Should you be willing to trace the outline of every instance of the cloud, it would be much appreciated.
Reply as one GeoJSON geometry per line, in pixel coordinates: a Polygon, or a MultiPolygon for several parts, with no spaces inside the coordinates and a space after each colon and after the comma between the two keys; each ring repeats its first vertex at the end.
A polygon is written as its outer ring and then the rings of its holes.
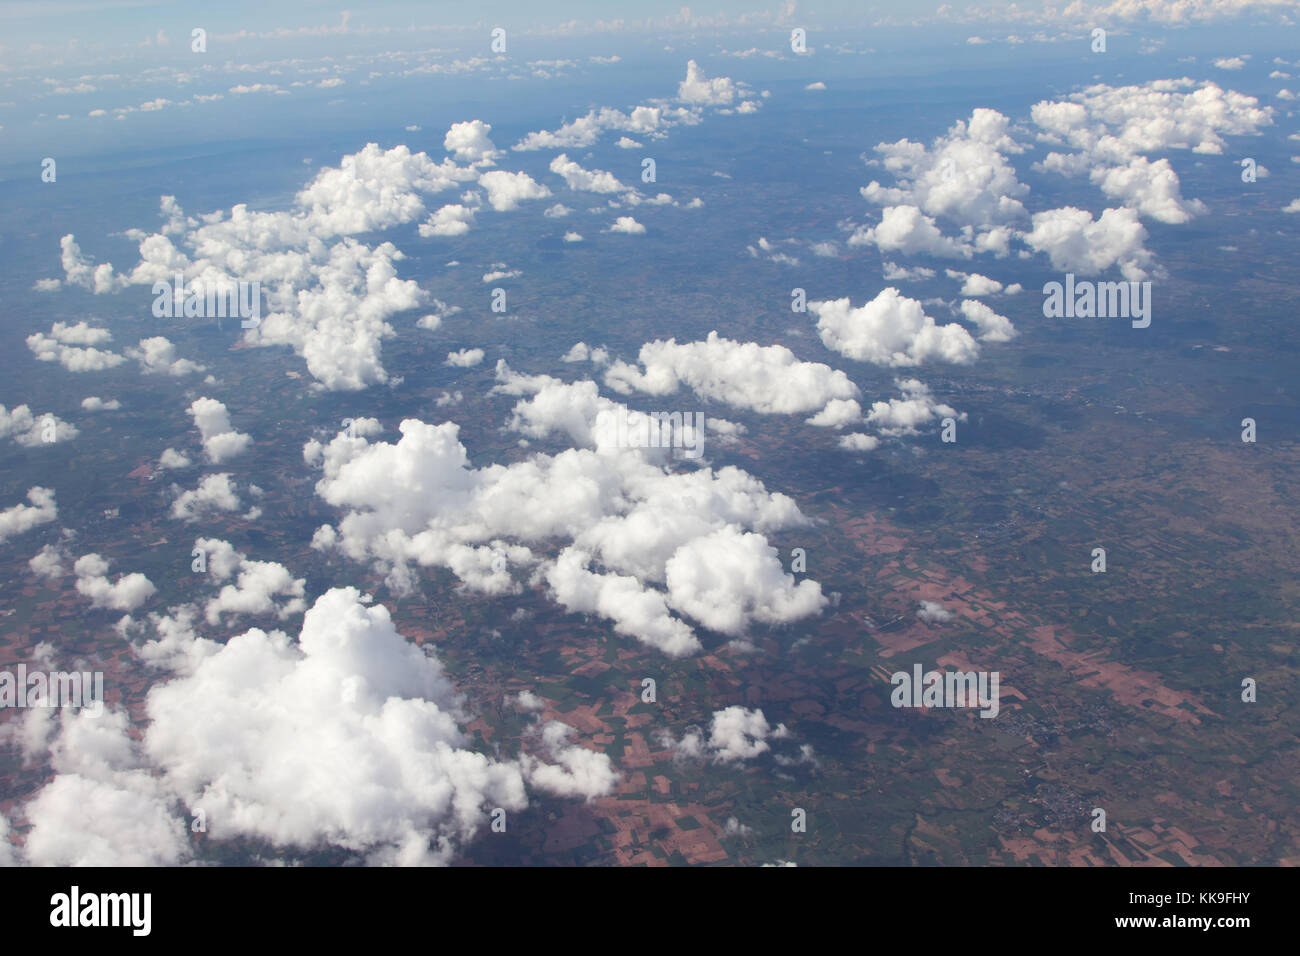
{"type": "Polygon", "coordinates": [[[88,396],[82,400],[81,406],[85,411],[92,412],[96,412],[106,410],[117,410],[121,408],[121,402],[115,399],[106,399],[96,396],[88,396]]]}
{"type": "Polygon", "coordinates": [[[960,308],[964,317],[978,327],[980,340],[990,342],[1007,342],[1017,333],[1009,319],[996,313],[986,304],[974,299],[963,299],[960,308]]]}
{"type": "Polygon", "coordinates": [[[1143,244],[1148,234],[1139,221],[1135,210],[1128,208],[1107,208],[1095,222],[1088,211],[1073,206],[1033,214],[1033,229],[1024,237],[1026,243],[1037,251],[1047,253],[1054,269],[1093,276],[1118,265],[1125,278],[1131,281],[1146,279],[1153,259],[1143,244]]]}
{"type": "Polygon", "coordinates": [[[631,235],[640,235],[646,233],[646,227],[637,221],[634,217],[628,216],[619,216],[615,222],[604,231],[615,233],[621,233],[631,235]]]}
{"type": "Polygon", "coordinates": [[[916,614],[919,619],[927,623],[944,623],[954,619],[954,614],[946,609],[941,603],[930,601],[922,601],[916,614]]]}
{"type": "Polygon", "coordinates": [[[1030,110],[1034,123],[1043,131],[1038,138],[1045,143],[1071,147],[1074,153],[1050,152],[1037,167],[1069,176],[1085,174],[1110,198],[1120,200],[1144,216],[1175,225],[1207,211],[1202,202],[1183,198],[1179,180],[1167,158],[1149,159],[1150,154],[1182,149],[1205,155],[1224,155],[1228,148],[1225,136],[1251,135],[1272,124],[1272,109],[1260,106],[1256,98],[1223,89],[1213,83],[1199,84],[1185,78],[1161,80],[1123,87],[1095,84],[1063,101],[1040,101],[1030,110]]]}
{"type": "Polygon", "coordinates": [[[76,579],[76,590],[91,601],[93,607],[131,612],[137,608],[156,593],[156,588],[144,574],[137,572],[119,576],[117,582],[111,584],[106,576],[110,563],[95,553],[89,553],[77,559],[73,568],[76,579]]]}
{"type": "Polygon", "coordinates": [[[767,414],[797,414],[820,408],[833,399],[852,399],[859,395],[858,389],[844,373],[821,363],[799,361],[791,350],[780,345],[766,346],[723,338],[714,331],[703,341],[678,344],[675,340],[658,340],[642,345],[637,359],[640,367],[617,361],[605,374],[605,384],[625,395],[634,390],[655,395],[673,394],[683,385],[690,388],[701,398],[767,414]]]}
{"type": "Polygon", "coordinates": [[[927,216],[915,205],[886,206],[882,211],[880,223],[872,227],[861,227],[850,236],[848,243],[852,246],[874,244],[883,252],[898,252],[907,255],[923,254],[949,258],[970,258],[975,250],[963,239],[954,239],[943,234],[932,217],[927,216]]]}
{"type": "Polygon", "coordinates": [[[881,443],[879,438],[860,433],[850,433],[841,437],[838,442],[838,447],[846,451],[859,452],[871,451],[879,447],[881,443]]]}
{"type": "Polygon", "coordinates": [[[665,742],[675,750],[677,759],[704,759],[719,763],[737,763],[756,758],[772,749],[768,739],[781,739],[790,735],[783,723],[772,727],[760,708],[749,709],[739,706],[731,706],[712,713],[708,734],[697,728],[688,729],[680,741],[673,742],[671,737],[665,737],[665,742]]]}
{"type": "Polygon", "coordinates": [[[71,440],[79,434],[77,428],[50,413],[36,415],[26,404],[15,406],[11,411],[0,403],[0,438],[10,437],[21,446],[34,447],[71,440]]]}
{"type": "Polygon", "coordinates": [[[0,542],[5,542],[11,537],[22,533],[42,524],[46,524],[56,520],[58,511],[54,491],[49,488],[35,486],[29,489],[26,496],[30,504],[19,503],[0,512],[0,542]]]}
{"type": "Polygon", "coordinates": [[[69,371],[75,372],[99,371],[117,366],[125,361],[124,357],[113,352],[92,347],[110,342],[113,336],[106,329],[90,327],[84,320],[73,325],[55,321],[48,335],[39,332],[28,336],[25,342],[39,361],[52,362],[56,361],[69,371]]]}
{"type": "Polygon", "coordinates": [[[609,172],[598,170],[587,170],[561,153],[552,159],[549,167],[552,172],[562,176],[570,190],[607,194],[623,192],[629,189],[609,172]]]}
{"type": "Polygon", "coordinates": [[[163,336],[155,336],[140,340],[138,347],[125,349],[126,356],[136,360],[144,374],[160,374],[176,377],[205,371],[206,367],[190,360],[176,357],[175,346],[163,336]]]}
{"type": "Polygon", "coordinates": [[[218,473],[205,476],[195,489],[181,493],[172,505],[171,517],[189,522],[214,513],[237,511],[241,505],[229,473],[218,473]]]}
{"type": "Polygon", "coordinates": [[[261,615],[274,614],[282,621],[305,610],[305,579],[295,578],[281,563],[251,560],[228,543],[219,539],[197,538],[193,547],[203,553],[209,578],[223,586],[217,595],[208,601],[203,610],[208,625],[216,626],[222,624],[222,615],[261,615]]]}
{"type": "Polygon", "coordinates": [[[305,850],[326,842],[365,855],[369,863],[447,863],[458,844],[477,833],[492,806],[518,811],[528,805],[519,767],[465,749],[460,700],[438,661],[400,635],[383,605],[367,606],[354,588],[335,588],[320,596],[304,617],[298,640],[253,629],[233,638],[186,675],[151,689],[147,702],[151,723],[144,736],[147,753],[190,808],[205,810],[211,839],[248,838],[305,850]]]}
{"type": "Polygon", "coordinates": [[[887,287],[870,301],[859,307],[853,307],[848,299],[808,303],[808,308],[817,318],[817,326],[823,343],[829,348],[853,359],[891,367],[911,366],[936,361],[958,364],[970,364],[978,356],[979,347],[967,331],[958,324],[940,326],[926,314],[920,302],[902,295],[893,287],[887,287]]]}
{"type": "Polygon", "coordinates": [[[883,157],[883,166],[895,175],[898,185],[889,189],[874,180],[859,191],[866,200],[885,207],[881,225],[871,232],[859,232],[858,244],[873,236],[881,249],[968,257],[972,240],[976,248],[1005,253],[1010,227],[1025,219],[1027,213],[1021,200],[1030,193],[1004,155],[1023,152],[1025,148],[1009,135],[1009,119],[995,110],[981,108],[974,110],[968,120],[955,122],[946,135],[935,138],[929,147],[906,139],[877,145],[874,150],[883,157]],[[943,237],[934,220],[945,219],[958,225],[964,231],[961,242],[943,237]]]}
{"type": "Polygon", "coordinates": [[[28,862],[37,866],[173,866],[190,855],[185,822],[176,814],[175,801],[145,765],[129,732],[129,721],[125,711],[111,711],[92,717],[88,711],[50,710],[50,719],[59,725],[49,760],[56,775],[23,808],[31,829],[26,837],[24,852],[28,862]]]}
{"type": "Polygon", "coordinates": [[[550,721],[543,726],[541,735],[546,754],[556,763],[548,764],[525,756],[522,763],[527,781],[532,787],[564,797],[583,797],[588,801],[611,792],[619,778],[608,755],[568,743],[574,728],[557,721],[550,721]]]}
{"type": "Polygon", "coordinates": [[[191,467],[192,461],[185,455],[171,448],[166,448],[160,456],[159,465],[160,469],[178,469],[191,467]]]}
{"type": "Polygon", "coordinates": [[[187,410],[200,432],[206,459],[213,464],[221,464],[243,453],[252,443],[251,436],[235,431],[231,426],[226,405],[214,399],[202,397],[193,402],[187,410]]]}
{"type": "Polygon", "coordinates": [[[483,360],[485,354],[483,349],[463,349],[448,353],[447,358],[444,364],[464,368],[469,368],[479,365],[483,360]]]}
{"type": "Polygon", "coordinates": [[[524,172],[511,173],[499,170],[495,170],[482,174],[478,183],[487,191],[489,204],[498,212],[515,210],[520,202],[545,198],[549,198],[552,194],[548,188],[536,182],[524,172]]]}
{"type": "Polygon", "coordinates": [[[463,162],[480,163],[489,162],[504,153],[496,149],[489,135],[492,126],[476,119],[472,121],[453,123],[444,137],[444,148],[458,160],[463,162]]]}
{"type": "Polygon", "coordinates": [[[664,567],[670,606],[717,632],[732,636],[744,635],[754,622],[771,625],[785,623],[818,614],[827,602],[818,583],[807,579],[797,582],[784,569],[777,552],[762,535],[742,532],[733,527],[728,527],[694,539],[679,548],[664,567]]]}
{"type": "Polygon", "coordinates": [[[902,392],[904,398],[873,402],[864,421],[879,430],[881,434],[890,437],[916,434],[921,426],[926,425],[941,417],[951,417],[957,420],[965,420],[965,414],[960,414],[950,406],[936,402],[927,386],[916,379],[895,380],[895,384],[902,392]]]}
{"type": "MultiPolygon", "coordinates": [[[[768,493],[759,482],[737,468],[666,472],[667,450],[620,446],[611,413],[624,407],[599,397],[594,382],[566,384],[545,376],[523,377],[498,364],[499,391],[529,397],[516,404],[509,427],[535,439],[559,432],[583,446],[506,465],[472,469],[454,422],[432,425],[411,418],[400,423],[401,438],[395,445],[342,435],[304,452],[323,467],[316,494],[343,513],[336,532],[325,537],[353,560],[371,560],[394,588],[411,588],[408,563],[449,568],[468,589],[493,595],[521,590],[511,569],[532,569],[530,580],[547,584],[553,598],[568,610],[605,616],[619,631],[675,657],[696,652],[701,645],[688,624],[671,613],[679,605],[703,613],[694,584],[668,575],[667,566],[678,553],[688,563],[704,544],[692,549],[691,542],[729,527],[762,535],[781,528],[802,526],[806,521],[788,497],[768,493]]],[[[807,613],[812,607],[811,588],[800,588],[793,598],[775,582],[758,540],[733,558],[746,570],[723,597],[732,602],[723,609],[709,608],[710,620],[768,623],[783,613],[807,613]]]]}
{"type": "MultiPolygon", "coordinates": [[[[62,577],[66,572],[63,562],[66,557],[65,553],[59,546],[47,544],[34,556],[28,562],[30,570],[39,577],[54,579],[62,577]]],[[[0,513],[0,529],[4,522],[3,513],[0,513]]]]}
{"type": "Polygon", "coordinates": [[[707,78],[695,59],[690,59],[687,65],[687,75],[678,87],[678,99],[683,102],[695,105],[710,106],[728,106],[735,100],[737,93],[736,86],[730,78],[725,77],[707,78]]]}
{"type": "Polygon", "coordinates": [[[422,238],[459,236],[468,232],[475,222],[476,208],[461,204],[450,204],[440,208],[425,222],[418,227],[418,233],[422,238]]]}

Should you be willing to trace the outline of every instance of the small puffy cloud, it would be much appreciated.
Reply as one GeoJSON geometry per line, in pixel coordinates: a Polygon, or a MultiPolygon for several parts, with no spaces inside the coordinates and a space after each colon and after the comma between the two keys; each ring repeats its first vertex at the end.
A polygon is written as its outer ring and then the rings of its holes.
{"type": "Polygon", "coordinates": [[[142,372],[146,374],[160,374],[178,377],[193,373],[205,371],[206,367],[187,359],[176,357],[175,346],[166,338],[159,335],[140,340],[139,345],[125,350],[126,357],[135,359],[139,364],[142,372]]]}
{"type": "Polygon", "coordinates": [[[825,82],[821,81],[816,81],[806,85],[803,89],[810,91],[821,91],[827,89],[825,82]]]}
{"type": "Polygon", "coordinates": [[[659,340],[642,345],[638,358],[641,368],[619,361],[606,372],[605,383],[625,395],[634,390],[656,395],[673,394],[683,384],[702,398],[768,414],[796,414],[820,408],[833,399],[851,399],[858,396],[858,389],[844,373],[823,364],[801,361],[785,346],[765,346],[722,338],[714,331],[703,341],[678,344],[675,340],[659,340]]]}
{"type": "Polygon", "coordinates": [[[481,364],[485,354],[483,349],[473,348],[449,352],[444,364],[457,367],[468,368],[481,364]]]}
{"type": "Polygon", "coordinates": [[[936,361],[958,364],[970,364],[978,356],[979,346],[966,330],[956,323],[941,326],[925,313],[920,302],[900,294],[896,288],[887,287],[871,301],[854,308],[848,298],[830,301],[808,302],[808,308],[817,318],[817,325],[822,341],[827,347],[853,359],[891,367],[911,366],[936,361]]]}
{"type": "Polygon", "coordinates": [[[93,412],[108,410],[117,410],[121,408],[121,402],[115,399],[106,399],[96,396],[88,396],[82,400],[81,405],[84,411],[93,412]]]}
{"type": "Polygon", "coordinates": [[[461,204],[449,204],[440,208],[425,222],[418,227],[418,233],[422,238],[459,236],[467,233],[475,221],[476,208],[461,204]]]}
{"type": "Polygon", "coordinates": [[[47,544],[34,556],[29,560],[28,565],[31,571],[38,576],[49,579],[56,579],[62,577],[66,572],[63,562],[67,556],[63,549],[56,545],[47,544]]]}
{"type": "Polygon", "coordinates": [[[172,504],[171,517],[186,521],[193,521],[210,514],[236,511],[241,505],[229,473],[218,473],[205,476],[194,490],[184,491],[172,504]]]}
{"type": "Polygon", "coordinates": [[[0,512],[0,543],[4,542],[15,535],[20,534],[42,524],[53,522],[57,517],[57,507],[54,490],[39,486],[34,486],[27,491],[28,504],[19,503],[0,512]]]}
{"type": "Polygon", "coordinates": [[[26,340],[28,346],[38,360],[49,362],[56,361],[69,371],[75,372],[99,371],[117,366],[125,361],[124,356],[94,347],[111,342],[113,336],[106,329],[91,327],[84,320],[72,325],[62,322],[55,322],[49,334],[37,333],[28,336],[26,340]]]}
{"type": "Polygon", "coordinates": [[[922,601],[915,615],[921,620],[927,623],[944,623],[953,619],[954,615],[939,603],[931,601],[922,601]]]}
{"type": "Polygon", "coordinates": [[[633,149],[642,148],[643,144],[638,141],[626,136],[622,136],[616,141],[615,146],[621,149],[633,149]]]}
{"type": "Polygon", "coordinates": [[[575,231],[567,231],[564,235],[563,240],[570,243],[583,241],[583,236],[579,233],[575,231]]]}
{"type": "Polygon", "coordinates": [[[552,194],[549,189],[533,180],[528,174],[521,172],[512,173],[500,170],[492,170],[481,175],[478,182],[486,191],[489,204],[498,212],[515,210],[522,201],[549,198],[552,194]]]}
{"type": "Polygon", "coordinates": [[[871,451],[879,447],[881,443],[879,438],[861,433],[850,433],[841,437],[838,442],[838,447],[846,451],[857,452],[871,451]]]}
{"type": "Polygon", "coordinates": [[[926,385],[916,379],[896,380],[896,385],[903,394],[902,398],[873,402],[865,418],[865,423],[876,428],[880,433],[890,437],[916,434],[921,426],[926,425],[941,417],[965,418],[964,413],[960,415],[950,406],[937,402],[926,385]]]}
{"type": "Polygon", "coordinates": [[[78,434],[78,429],[50,413],[36,415],[26,404],[17,406],[10,410],[0,403],[0,438],[12,437],[15,442],[25,447],[34,447],[74,439],[78,434]]]}
{"type": "Polygon", "coordinates": [[[585,169],[562,152],[552,160],[549,167],[552,172],[560,175],[571,190],[609,194],[623,192],[629,188],[620,182],[617,178],[607,171],[585,169]]]}
{"type": "Polygon", "coordinates": [[[646,233],[646,227],[637,221],[634,217],[628,216],[621,216],[605,231],[615,233],[619,233],[631,235],[640,235],[646,233]]]}
{"type": "Polygon", "coordinates": [[[1233,57],[1224,57],[1213,59],[1213,66],[1219,69],[1227,71],[1234,71],[1241,70],[1246,64],[1247,57],[1237,56],[1233,57]]]}
{"type": "Polygon", "coordinates": [[[874,245],[883,252],[897,252],[906,255],[924,254],[947,258],[970,258],[975,250],[964,239],[954,239],[943,234],[932,217],[925,215],[918,207],[911,205],[886,206],[882,211],[881,220],[876,226],[858,228],[848,240],[850,245],[874,245]]]}
{"type": "Polygon", "coordinates": [[[490,161],[502,154],[495,147],[489,135],[492,126],[476,119],[471,121],[453,123],[444,137],[444,148],[459,161],[475,163],[490,161]]]}
{"type": "Polygon", "coordinates": [[[184,454],[170,447],[163,450],[159,460],[159,467],[164,470],[169,469],[181,469],[190,467],[192,463],[190,458],[184,454]]]}
{"type": "Polygon", "coordinates": [[[557,721],[550,721],[542,727],[541,735],[545,754],[554,763],[545,763],[526,755],[521,762],[527,782],[533,787],[563,797],[582,797],[589,801],[612,791],[620,776],[614,769],[609,756],[568,742],[574,728],[557,721]]]}
{"type": "Polygon", "coordinates": [[[730,78],[722,77],[708,78],[695,60],[691,58],[687,65],[687,75],[678,87],[678,99],[685,103],[704,106],[728,106],[735,100],[737,93],[736,86],[730,78]]]}
{"type": "Polygon", "coordinates": [[[218,400],[203,397],[194,401],[187,410],[200,432],[206,459],[213,464],[221,464],[243,453],[252,443],[251,436],[236,431],[232,428],[226,406],[218,400]]]}
{"type": "MultiPolygon", "coordinates": [[[[933,278],[936,274],[935,270],[921,266],[907,267],[891,261],[883,261],[882,266],[882,274],[884,279],[889,282],[902,281],[918,281],[933,278]]],[[[951,275],[952,270],[948,270],[951,275]]]]}
{"type": "Polygon", "coordinates": [[[602,347],[590,347],[584,342],[577,342],[565,354],[560,360],[567,363],[572,363],[590,361],[597,365],[609,364],[610,358],[608,351],[602,347]]]}
{"type": "Polygon", "coordinates": [[[92,607],[131,612],[155,594],[156,589],[146,576],[138,572],[120,576],[116,582],[110,583],[107,574],[110,563],[96,553],[89,553],[77,559],[73,568],[76,579],[76,591],[91,600],[92,607]]]}
{"type": "Polygon", "coordinates": [[[806,420],[808,424],[819,427],[841,428],[860,422],[862,417],[862,410],[859,402],[854,399],[834,399],[829,401],[824,409],[816,415],[806,420]]]}
{"type": "Polygon", "coordinates": [[[771,625],[789,622],[819,613],[827,602],[818,582],[807,579],[797,582],[783,567],[777,552],[762,535],[724,528],[710,535],[694,539],[679,548],[665,566],[670,605],[715,631],[732,636],[743,636],[754,622],[771,625]]]}
{"type": "Polygon", "coordinates": [[[982,302],[972,299],[963,299],[960,308],[963,316],[978,327],[980,340],[991,342],[1006,342],[1015,336],[1016,332],[1010,320],[1003,316],[994,312],[992,308],[982,302]]]}
{"type": "Polygon", "coordinates": [[[673,742],[670,737],[665,740],[675,751],[677,759],[706,759],[718,763],[737,763],[756,758],[772,749],[768,739],[781,739],[790,735],[783,723],[772,727],[760,708],[748,709],[741,706],[731,706],[713,713],[707,734],[698,728],[689,729],[679,741],[673,742]]]}
{"type": "Polygon", "coordinates": [[[218,539],[198,538],[193,547],[204,554],[209,578],[223,585],[218,594],[205,604],[204,613],[207,623],[214,626],[222,624],[222,615],[274,615],[281,621],[305,610],[305,579],[293,577],[286,567],[276,562],[256,561],[237,551],[227,542],[218,539]]]}

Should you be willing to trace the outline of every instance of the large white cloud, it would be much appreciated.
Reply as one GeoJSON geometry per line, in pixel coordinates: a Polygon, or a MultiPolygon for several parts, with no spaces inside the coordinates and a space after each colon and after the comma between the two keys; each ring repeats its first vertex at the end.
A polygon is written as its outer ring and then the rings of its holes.
{"type": "MultiPolygon", "coordinates": [[[[306,361],[308,370],[323,387],[333,390],[355,390],[389,381],[382,363],[382,342],[395,333],[387,321],[394,313],[422,305],[428,298],[415,281],[398,277],[397,266],[404,257],[392,243],[365,244],[352,237],[417,220],[427,215],[424,197],[477,179],[495,210],[512,210],[521,200],[550,194],[525,174],[458,166],[450,157],[438,163],[401,145],[385,151],[372,143],[341,161],[338,167],[323,169],[297,196],[292,210],[256,213],[243,204],[197,219],[185,216],[172,197],[163,197],[164,228],[140,240],[140,263],[120,278],[107,263],[97,267],[85,260],[71,235],[62,242],[67,280],[104,293],[130,286],[171,281],[178,272],[188,284],[231,288],[236,281],[259,283],[262,309],[257,322],[245,322],[244,341],[255,346],[288,345],[306,361]]],[[[138,358],[144,370],[181,374],[201,368],[175,357],[166,338],[150,337],[126,354],[138,358]]],[[[431,216],[424,234],[453,235],[472,218],[467,205],[431,216]]]]}
{"type": "Polygon", "coordinates": [[[153,688],[148,697],[147,754],[191,809],[204,809],[211,839],[246,837],[307,850],[325,842],[365,854],[370,861],[407,864],[447,862],[459,842],[469,838],[483,825],[492,806],[517,811],[527,804],[520,768],[465,749],[460,700],[437,660],[401,637],[383,606],[366,606],[355,588],[325,592],[305,615],[298,639],[254,629],[235,637],[186,675],[153,688]]]}
{"type": "Polygon", "coordinates": [[[1256,98],[1221,88],[1212,82],[1199,85],[1186,77],[1118,87],[1097,83],[1060,101],[1039,101],[1030,112],[1044,142],[1073,149],[1074,153],[1050,152],[1039,166],[1071,177],[1086,173],[1108,198],[1119,200],[1146,217],[1170,224],[1182,223],[1207,211],[1203,202],[1182,197],[1180,180],[1167,158],[1150,159],[1151,154],[1183,149],[1206,155],[1223,155],[1229,147],[1224,137],[1256,134],[1272,123],[1272,109],[1261,106],[1256,98]]]}
{"type": "Polygon", "coordinates": [[[1134,210],[1126,207],[1106,209],[1096,221],[1087,210],[1069,206],[1033,214],[1033,229],[1023,238],[1031,248],[1047,254],[1054,268],[1084,275],[1095,275],[1117,266],[1127,280],[1134,281],[1146,279],[1152,266],[1152,255],[1144,246],[1147,233],[1134,210]]]}
{"type": "Polygon", "coordinates": [[[940,218],[985,232],[993,227],[1014,225],[1027,217],[1021,200],[1030,192],[1019,180],[1004,153],[1021,153],[1025,149],[1009,135],[1009,118],[994,110],[978,108],[967,121],[959,121],[943,136],[937,137],[928,148],[910,140],[878,144],[874,150],[883,157],[884,167],[894,174],[899,185],[889,189],[874,180],[860,191],[867,200],[883,206],[910,206],[919,208],[926,216],[940,218]]]}
{"type": "Polygon", "coordinates": [[[763,534],[806,522],[789,497],[769,493],[750,475],[732,467],[679,473],[666,470],[667,449],[621,446],[614,413],[627,409],[599,396],[593,381],[566,384],[545,376],[519,376],[500,364],[501,392],[530,396],[516,405],[510,427],[536,439],[558,433],[581,445],[553,456],[540,454],[508,466],[472,468],[454,422],[435,425],[409,419],[400,423],[401,439],[393,444],[339,434],[327,445],[309,443],[304,455],[324,468],[316,493],[344,513],[336,528],[320,539],[356,559],[376,561],[395,587],[410,586],[408,563],[448,567],[466,586],[495,595],[520,590],[513,569],[529,567],[563,607],[612,619],[616,629],[674,656],[693,652],[701,646],[688,624],[671,613],[678,606],[694,621],[705,611],[692,584],[679,574],[669,581],[668,565],[676,556],[686,566],[704,545],[691,543],[727,528],[756,532],[732,558],[737,568],[717,594],[728,602],[705,626],[725,622],[732,631],[752,623],[771,624],[798,619],[819,610],[824,600],[815,582],[799,584],[772,565],[763,534]]]}

